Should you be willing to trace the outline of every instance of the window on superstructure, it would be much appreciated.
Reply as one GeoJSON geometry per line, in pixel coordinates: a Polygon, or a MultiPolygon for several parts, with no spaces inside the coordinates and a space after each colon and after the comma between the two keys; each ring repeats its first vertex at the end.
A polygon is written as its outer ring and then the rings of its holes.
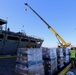
{"type": "Polygon", "coordinates": [[[0,38],[4,38],[4,35],[0,34],[0,38]]]}
{"type": "Polygon", "coordinates": [[[35,43],[36,41],[35,40],[31,40],[30,42],[35,43]]]}
{"type": "Polygon", "coordinates": [[[23,41],[26,42],[24,41],[28,42],[30,40],[26,39],[21,39],[21,41],[23,41]]]}
{"type": "Polygon", "coordinates": [[[17,37],[12,36],[8,36],[8,39],[11,40],[19,40],[19,38],[17,37]]]}

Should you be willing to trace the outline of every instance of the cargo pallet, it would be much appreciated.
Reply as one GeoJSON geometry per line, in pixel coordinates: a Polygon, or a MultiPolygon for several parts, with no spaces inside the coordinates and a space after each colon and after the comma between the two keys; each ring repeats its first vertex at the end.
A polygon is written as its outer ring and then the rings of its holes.
{"type": "MultiPolygon", "coordinates": [[[[71,66],[70,62],[69,64],[66,65],[60,70],[55,74],[54,73],[54,75],[58,74],[56,75],[64,75],[70,70],[71,66]]],[[[0,56],[0,60],[3,59],[10,59],[18,57],[16,56],[0,56]]]]}

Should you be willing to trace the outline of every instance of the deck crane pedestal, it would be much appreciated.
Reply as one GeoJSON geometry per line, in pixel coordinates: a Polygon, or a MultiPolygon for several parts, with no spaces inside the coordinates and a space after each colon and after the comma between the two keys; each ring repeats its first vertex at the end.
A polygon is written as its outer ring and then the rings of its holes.
{"type": "Polygon", "coordinates": [[[45,24],[54,34],[56,36],[59,43],[59,45],[57,46],[64,48],[62,47],[67,47],[71,45],[70,43],[66,43],[66,41],[64,41],[64,39],[52,28],[41,16],[33,9],[26,3],[24,4],[27,6],[39,17],[45,24]]]}

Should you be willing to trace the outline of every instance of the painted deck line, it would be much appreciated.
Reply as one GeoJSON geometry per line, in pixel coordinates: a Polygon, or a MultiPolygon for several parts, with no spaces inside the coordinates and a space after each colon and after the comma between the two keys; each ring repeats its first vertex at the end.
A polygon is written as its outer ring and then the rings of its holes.
{"type": "Polygon", "coordinates": [[[68,65],[68,66],[61,71],[58,75],[64,75],[70,70],[71,66],[71,64],[68,65]]]}
{"type": "Polygon", "coordinates": [[[16,58],[18,56],[0,56],[0,59],[12,58],[16,58]]]}

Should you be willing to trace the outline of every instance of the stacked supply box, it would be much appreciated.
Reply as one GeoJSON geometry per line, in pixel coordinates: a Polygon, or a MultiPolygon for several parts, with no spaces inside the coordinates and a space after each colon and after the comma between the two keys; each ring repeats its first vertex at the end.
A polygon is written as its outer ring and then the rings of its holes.
{"type": "Polygon", "coordinates": [[[69,55],[66,55],[64,58],[64,63],[65,65],[69,63],[70,59],[69,60],[69,55]]]}
{"type": "Polygon", "coordinates": [[[29,49],[23,48],[19,48],[17,52],[17,56],[16,67],[15,72],[19,74],[17,75],[44,75],[44,69],[42,57],[42,48],[27,48],[29,49]]]}
{"type": "Polygon", "coordinates": [[[44,63],[44,65],[45,75],[53,75],[56,71],[57,73],[57,58],[56,49],[54,48],[49,49],[51,48],[44,48],[43,47],[42,52],[44,63]]]}
{"type": "Polygon", "coordinates": [[[69,49],[70,48],[63,48],[64,58],[64,64],[68,64],[70,60],[69,49]]]}
{"type": "Polygon", "coordinates": [[[63,48],[57,48],[57,57],[58,61],[57,59],[58,63],[58,67],[59,69],[63,67],[64,65],[64,57],[63,52],[63,48]]]}
{"type": "Polygon", "coordinates": [[[64,48],[63,49],[64,56],[69,55],[69,48],[66,47],[64,48]]]}

